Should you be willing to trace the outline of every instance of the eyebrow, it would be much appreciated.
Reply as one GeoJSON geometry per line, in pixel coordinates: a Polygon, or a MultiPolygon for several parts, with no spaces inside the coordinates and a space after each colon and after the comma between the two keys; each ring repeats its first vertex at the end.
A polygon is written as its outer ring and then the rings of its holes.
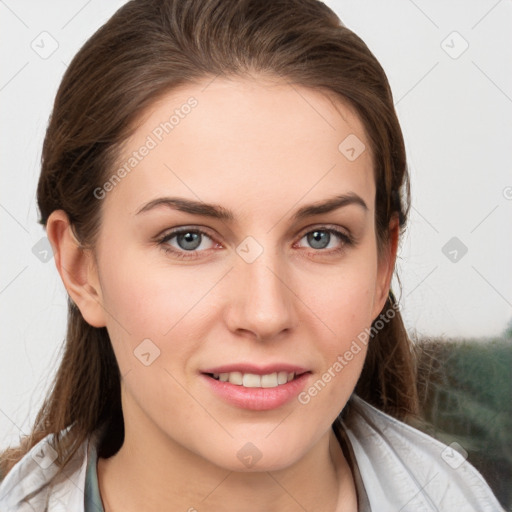
{"type": "MultiPolygon", "coordinates": [[[[155,208],[163,206],[180,211],[192,214],[198,215],[229,222],[233,222],[235,218],[233,212],[217,204],[210,204],[198,201],[183,198],[173,197],[162,197],[150,201],[137,210],[136,215],[147,212],[155,208]]],[[[360,206],[365,212],[368,211],[368,207],[362,198],[356,194],[352,192],[335,196],[326,200],[313,203],[302,207],[296,211],[292,218],[293,221],[299,221],[307,217],[313,216],[330,212],[343,207],[354,205],[360,206]]]]}

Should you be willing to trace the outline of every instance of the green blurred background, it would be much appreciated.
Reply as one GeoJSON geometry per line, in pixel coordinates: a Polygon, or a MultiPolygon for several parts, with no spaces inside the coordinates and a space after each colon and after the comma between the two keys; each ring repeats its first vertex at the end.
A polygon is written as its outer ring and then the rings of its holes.
{"type": "Polygon", "coordinates": [[[446,444],[456,442],[468,452],[468,461],[475,466],[486,480],[505,509],[512,512],[512,322],[502,336],[496,338],[482,339],[412,338],[420,349],[418,387],[424,423],[415,426],[446,444]]]}

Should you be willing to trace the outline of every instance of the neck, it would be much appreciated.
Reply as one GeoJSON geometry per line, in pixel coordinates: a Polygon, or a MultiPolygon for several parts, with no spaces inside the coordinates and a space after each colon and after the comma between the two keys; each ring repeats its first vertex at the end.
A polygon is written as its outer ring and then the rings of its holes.
{"type": "Polygon", "coordinates": [[[332,429],[328,430],[303,456],[287,467],[275,470],[249,471],[234,471],[221,467],[172,439],[144,415],[125,403],[125,435],[123,444],[115,455],[107,459],[99,458],[97,468],[99,489],[106,512],[118,511],[133,512],[143,510],[147,512],[188,511],[259,512],[263,509],[267,512],[352,512],[357,510],[355,487],[350,468],[332,429]]]}
{"type": "Polygon", "coordinates": [[[172,457],[162,458],[162,449],[157,453],[144,443],[133,444],[131,437],[126,437],[123,446],[114,456],[107,459],[98,459],[98,480],[105,511],[123,510],[129,512],[143,510],[148,512],[159,511],[215,511],[232,512],[242,510],[247,512],[266,511],[292,512],[307,510],[311,512],[336,512],[357,510],[355,489],[351,473],[334,433],[330,430],[311,451],[293,465],[277,471],[249,472],[234,472],[221,468],[181,447],[175,450],[172,457]]]}

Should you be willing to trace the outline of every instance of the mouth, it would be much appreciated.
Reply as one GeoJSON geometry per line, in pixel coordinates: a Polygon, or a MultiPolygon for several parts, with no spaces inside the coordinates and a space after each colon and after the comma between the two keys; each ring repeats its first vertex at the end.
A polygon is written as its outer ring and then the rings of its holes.
{"type": "Polygon", "coordinates": [[[238,371],[233,372],[211,373],[206,373],[206,375],[220,382],[227,382],[231,384],[248,388],[273,388],[287,384],[307,372],[292,372],[282,371],[259,375],[254,373],[245,373],[238,371]]]}
{"type": "Polygon", "coordinates": [[[239,408],[261,411],[278,408],[293,399],[306,385],[312,372],[303,368],[287,365],[275,365],[263,368],[250,365],[227,366],[209,369],[201,372],[204,382],[213,393],[223,400],[239,408]]]}

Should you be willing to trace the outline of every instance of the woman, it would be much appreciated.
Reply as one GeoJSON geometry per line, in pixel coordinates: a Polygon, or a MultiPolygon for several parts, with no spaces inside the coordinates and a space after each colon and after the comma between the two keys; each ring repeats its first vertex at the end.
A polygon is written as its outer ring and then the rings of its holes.
{"type": "Polygon", "coordinates": [[[60,275],[70,297],[66,350],[52,390],[37,418],[30,438],[2,455],[1,510],[187,511],[344,511],[502,510],[486,483],[462,456],[407,425],[418,413],[413,352],[390,286],[400,236],[407,222],[409,195],[404,144],[385,73],[364,43],[323,4],[315,1],[135,0],[122,7],[80,50],[62,80],[44,143],[38,202],[60,275]]]}

